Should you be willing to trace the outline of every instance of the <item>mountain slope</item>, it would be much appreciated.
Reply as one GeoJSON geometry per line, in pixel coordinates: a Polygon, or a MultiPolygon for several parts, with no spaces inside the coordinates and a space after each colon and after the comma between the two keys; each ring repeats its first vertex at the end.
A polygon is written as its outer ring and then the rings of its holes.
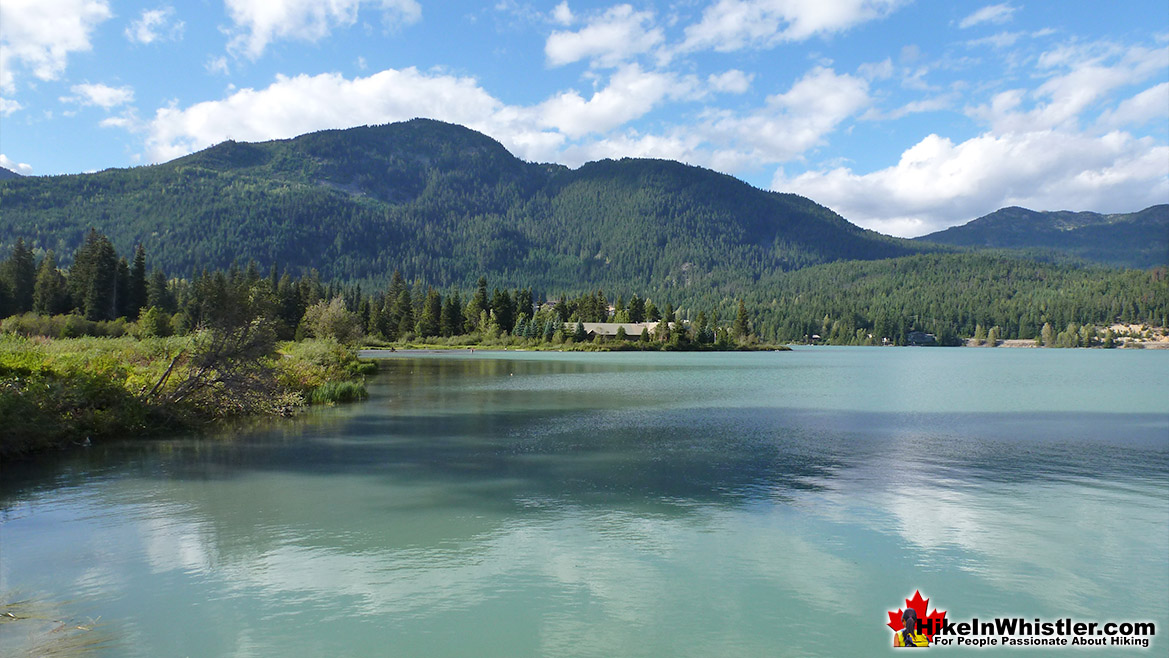
{"type": "Polygon", "coordinates": [[[1144,268],[1169,265],[1169,205],[1157,205],[1135,213],[1119,214],[1103,214],[1088,212],[1040,212],[1018,207],[1007,207],[959,226],[917,238],[921,241],[958,246],[975,247],[1055,250],[1072,254],[1081,258],[1114,266],[1144,268]]]}
{"type": "Polygon", "coordinates": [[[21,175],[13,171],[3,167],[0,167],[0,181],[21,178],[21,175]]]}
{"type": "Polygon", "coordinates": [[[885,258],[936,249],[863,230],[806,198],[760,190],[723,174],[664,160],[631,160],[594,162],[576,169],[522,162],[489,137],[459,126],[418,119],[398,124],[318,132],[291,139],[252,144],[227,142],[162,165],[71,176],[23,178],[0,183],[0,252],[18,237],[37,247],[55,249],[66,261],[91,225],[109,236],[122,254],[141,241],[154,263],[178,275],[255,258],[263,267],[317,268],[325,279],[382,282],[395,269],[438,285],[465,284],[484,274],[503,285],[533,285],[550,290],[600,286],[623,289],[669,286],[729,285],[750,282],[765,273],[838,260],[885,258]]]}

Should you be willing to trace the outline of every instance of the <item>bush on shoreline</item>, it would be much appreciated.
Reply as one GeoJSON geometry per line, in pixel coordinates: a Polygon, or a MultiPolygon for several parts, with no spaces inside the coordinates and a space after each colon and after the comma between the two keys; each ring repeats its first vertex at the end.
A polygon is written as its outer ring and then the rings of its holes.
{"type": "Polygon", "coordinates": [[[287,414],[306,403],[330,403],[359,399],[365,395],[361,378],[377,365],[358,361],[353,351],[333,341],[318,340],[282,344],[280,354],[252,359],[245,374],[260,382],[242,393],[211,377],[202,383],[194,377],[196,369],[210,366],[199,350],[211,339],[202,335],[137,339],[130,337],[53,339],[0,333],[0,455],[16,455],[116,436],[141,436],[202,425],[226,417],[253,414],[287,414]]]}

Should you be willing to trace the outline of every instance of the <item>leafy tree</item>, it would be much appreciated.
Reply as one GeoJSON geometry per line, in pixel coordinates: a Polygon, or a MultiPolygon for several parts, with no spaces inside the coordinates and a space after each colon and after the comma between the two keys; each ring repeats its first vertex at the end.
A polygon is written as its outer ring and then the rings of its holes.
{"type": "Polygon", "coordinates": [[[1054,330],[1050,323],[1044,323],[1040,333],[1041,341],[1043,347],[1051,347],[1055,346],[1056,338],[1054,330]]]}
{"type": "Polygon", "coordinates": [[[359,317],[348,310],[342,297],[338,296],[327,302],[322,300],[307,309],[302,322],[311,336],[322,338],[330,338],[346,344],[355,342],[362,337],[362,327],[359,317]]]}

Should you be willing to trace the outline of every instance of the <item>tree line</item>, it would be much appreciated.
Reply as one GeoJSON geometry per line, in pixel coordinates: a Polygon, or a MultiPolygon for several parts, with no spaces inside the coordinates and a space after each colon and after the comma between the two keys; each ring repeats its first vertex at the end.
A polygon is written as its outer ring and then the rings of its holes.
{"type": "Polygon", "coordinates": [[[741,300],[732,323],[720,324],[718,310],[686,319],[668,302],[662,310],[650,299],[634,294],[627,300],[620,293],[612,304],[602,289],[571,296],[565,292],[553,301],[538,299],[531,288],[489,289],[486,277],[480,277],[474,290],[465,296],[458,288],[439,290],[419,280],[409,282],[395,269],[386,288],[366,293],[360,285],[325,284],[315,270],[296,277],[273,266],[265,275],[254,261],[222,271],[205,270],[192,279],[171,278],[160,268],[147,269],[147,254],[141,245],[136,246],[131,260],[119,255],[107,237],[91,228],[67,270],[59,269],[54,252],[46,252],[39,262],[20,239],[9,257],[0,264],[0,318],[9,317],[1,326],[8,331],[56,336],[119,335],[132,331],[147,337],[189,333],[202,325],[235,326],[259,315],[269,321],[274,339],[286,340],[312,336],[354,342],[360,339],[389,342],[476,335],[494,340],[503,335],[540,342],[583,341],[583,322],[659,323],[660,329],[643,337],[678,347],[707,345],[726,347],[752,338],[752,325],[741,300]]]}

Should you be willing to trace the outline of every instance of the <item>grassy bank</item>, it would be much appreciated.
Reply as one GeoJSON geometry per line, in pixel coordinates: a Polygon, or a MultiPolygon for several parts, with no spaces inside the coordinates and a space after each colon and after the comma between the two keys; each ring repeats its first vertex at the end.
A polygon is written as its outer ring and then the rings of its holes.
{"type": "Polygon", "coordinates": [[[51,339],[0,334],[0,455],[14,455],[112,437],[144,436],[159,432],[201,426],[226,417],[256,414],[288,414],[301,405],[338,402],[365,397],[362,377],[377,366],[359,361],[352,350],[328,339],[279,344],[276,352],[242,363],[215,363],[205,358],[210,339],[198,334],[181,337],[135,339],[131,337],[51,339]]]}

